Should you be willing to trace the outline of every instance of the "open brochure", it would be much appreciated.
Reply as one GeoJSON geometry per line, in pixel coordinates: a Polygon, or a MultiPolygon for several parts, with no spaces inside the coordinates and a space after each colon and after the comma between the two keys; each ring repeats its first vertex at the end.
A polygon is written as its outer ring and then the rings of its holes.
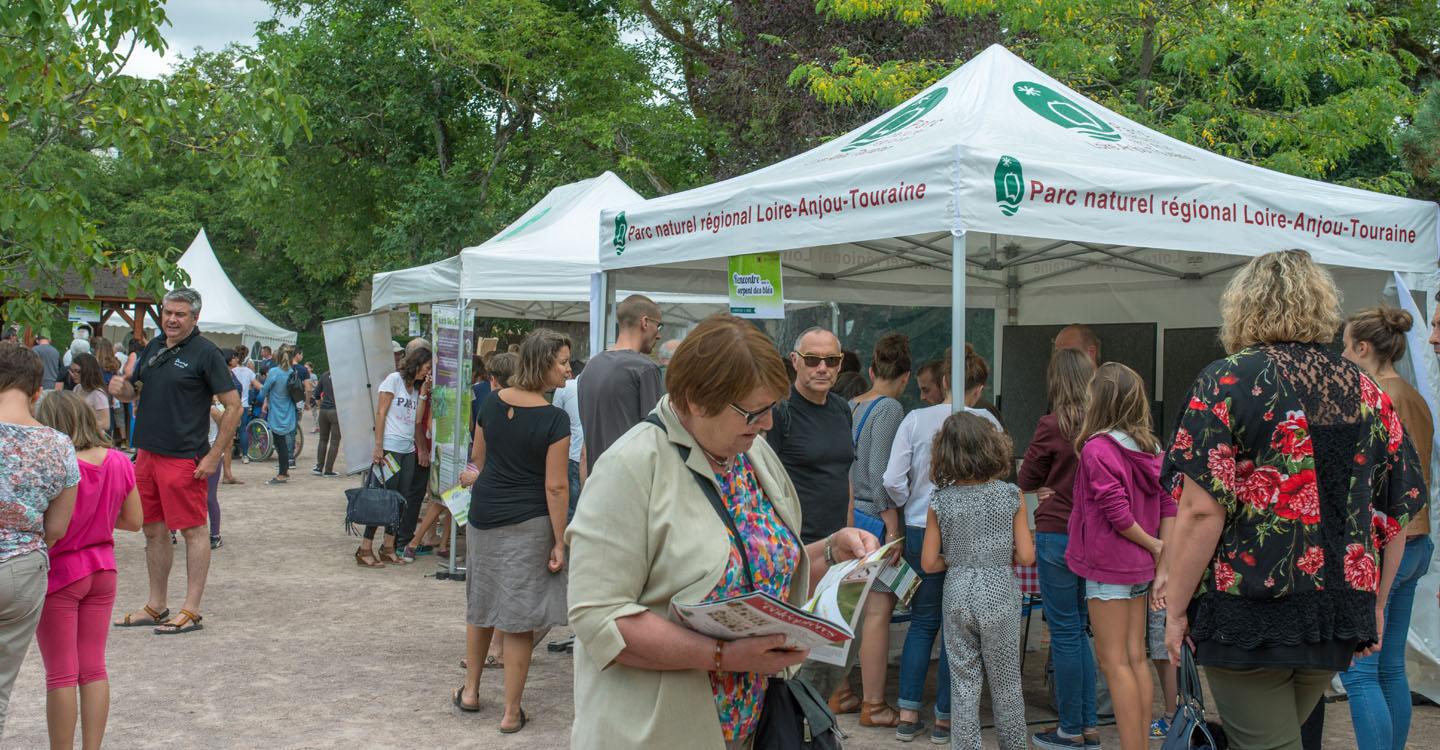
{"type": "Polygon", "coordinates": [[[442,501],[451,514],[455,524],[463,529],[468,522],[468,511],[470,506],[471,494],[469,489],[458,484],[441,494],[442,501]]]}
{"type": "Polygon", "coordinates": [[[702,634],[723,640],[770,635],[785,635],[787,647],[810,649],[810,659],[842,666],[848,657],[850,644],[871,586],[885,563],[884,558],[895,546],[892,542],[863,559],[847,561],[831,567],[819,583],[812,598],[799,608],[763,592],[752,592],[716,601],[696,605],[672,604],[672,611],[679,622],[702,634]]]}
{"type": "Polygon", "coordinates": [[[376,464],[373,464],[371,470],[377,481],[382,484],[388,483],[388,481],[400,471],[400,464],[393,454],[386,452],[381,462],[376,464]]]}

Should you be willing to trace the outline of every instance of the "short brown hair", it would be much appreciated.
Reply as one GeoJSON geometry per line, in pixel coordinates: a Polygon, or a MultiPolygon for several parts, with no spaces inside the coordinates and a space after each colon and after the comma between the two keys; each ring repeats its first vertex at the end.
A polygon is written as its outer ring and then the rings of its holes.
{"type": "Polygon", "coordinates": [[[1341,326],[1340,294],[1330,273],[1312,260],[1308,252],[1296,249],[1269,253],[1252,259],[1229,282],[1221,298],[1221,341],[1227,351],[1232,353],[1257,344],[1290,343],[1330,343],[1341,326]]]}
{"type": "Polygon", "coordinates": [[[943,385],[943,379],[945,376],[946,363],[939,359],[932,359],[922,364],[916,372],[917,377],[928,374],[931,378],[936,380],[938,385],[943,385]]]}
{"type": "Polygon", "coordinates": [[[1011,439],[985,419],[963,411],[952,414],[943,423],[932,444],[931,469],[931,480],[937,486],[989,481],[1009,474],[1013,447],[1011,439]]]}
{"type": "Polygon", "coordinates": [[[1413,325],[1413,319],[1410,313],[1402,309],[1386,306],[1363,309],[1347,321],[1349,335],[1352,340],[1366,342],[1370,344],[1383,363],[1392,364],[1404,356],[1407,348],[1406,333],[1410,331],[1413,325]]]}
{"type": "Polygon", "coordinates": [[[911,370],[911,358],[909,337],[895,331],[884,335],[878,340],[873,350],[871,368],[876,379],[896,380],[911,370]]]}
{"type": "Polygon", "coordinates": [[[1131,368],[1118,362],[1109,362],[1098,368],[1088,388],[1084,419],[1079,433],[1073,437],[1077,453],[1081,452],[1084,444],[1091,436],[1113,430],[1125,433],[1135,441],[1143,452],[1158,453],[1162,446],[1153,431],[1149,398],[1143,378],[1131,368]]]}
{"type": "Polygon", "coordinates": [[[658,322],[661,316],[661,311],[658,305],[648,297],[636,294],[628,297],[620,302],[616,309],[616,316],[619,327],[623,329],[637,328],[641,323],[643,318],[647,317],[658,322]]]}
{"type": "Polygon", "coordinates": [[[709,417],[717,414],[733,403],[744,398],[757,388],[768,388],[778,401],[789,392],[790,382],[786,375],[785,364],[773,341],[751,323],[738,317],[721,313],[707,318],[682,340],[666,372],[667,391],[677,411],[693,407],[709,417]]]}
{"type": "Polygon", "coordinates": [[[111,447],[111,441],[97,426],[95,412],[85,400],[76,393],[67,391],[59,391],[48,394],[36,407],[35,414],[37,421],[69,436],[76,452],[98,447],[111,447]]]}
{"type": "Polygon", "coordinates": [[[42,362],[36,353],[20,344],[4,342],[0,344],[0,391],[19,389],[28,396],[32,396],[41,389],[44,371],[42,362]]]}
{"type": "Polygon", "coordinates": [[[569,337],[550,329],[538,328],[527,335],[521,345],[517,370],[511,380],[511,386],[522,390],[533,391],[545,391],[549,385],[546,381],[547,372],[555,365],[561,350],[571,348],[571,341],[569,337]]]}
{"type": "Polygon", "coordinates": [[[496,352],[489,358],[488,365],[489,373],[502,388],[508,388],[517,368],[519,357],[514,352],[496,352]]]}

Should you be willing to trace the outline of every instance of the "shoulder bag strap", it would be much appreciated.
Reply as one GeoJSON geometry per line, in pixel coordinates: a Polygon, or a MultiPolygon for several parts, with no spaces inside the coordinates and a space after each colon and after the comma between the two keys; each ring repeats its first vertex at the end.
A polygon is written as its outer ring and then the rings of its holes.
{"type": "MultiPolygon", "coordinates": [[[[730,538],[740,557],[744,569],[747,588],[754,590],[754,579],[742,539],[733,517],[724,504],[712,482],[689,468],[687,463],[686,468],[705,494],[713,508],[725,524],[730,533],[730,538]]],[[[655,426],[668,435],[668,430],[660,418],[652,413],[642,421],[655,426]]],[[[687,446],[674,444],[683,462],[688,462],[690,450],[687,446]]]]}
{"type": "Polygon", "coordinates": [[[887,397],[881,396],[870,401],[855,429],[852,439],[852,443],[857,447],[866,422],[877,405],[887,397]]]}

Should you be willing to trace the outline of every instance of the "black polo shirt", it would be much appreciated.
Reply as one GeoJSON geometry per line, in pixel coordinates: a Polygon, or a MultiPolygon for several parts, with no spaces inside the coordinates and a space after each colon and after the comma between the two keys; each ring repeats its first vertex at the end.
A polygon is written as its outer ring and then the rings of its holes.
{"type": "Polygon", "coordinates": [[[156,336],[142,351],[136,364],[132,382],[141,386],[135,417],[135,444],[137,448],[161,455],[180,458],[199,458],[209,452],[209,412],[213,396],[235,390],[235,385],[224,356],[216,345],[203,337],[198,327],[189,337],[174,347],[166,349],[164,333],[156,336]]]}
{"type": "Polygon", "coordinates": [[[823,539],[847,525],[850,496],[849,471],[856,455],[851,435],[852,416],[846,400],[833,393],[827,393],[826,404],[816,405],[806,399],[792,386],[790,398],[776,406],[773,430],[765,437],[776,453],[794,484],[802,509],[801,540],[806,544],[823,539]]]}

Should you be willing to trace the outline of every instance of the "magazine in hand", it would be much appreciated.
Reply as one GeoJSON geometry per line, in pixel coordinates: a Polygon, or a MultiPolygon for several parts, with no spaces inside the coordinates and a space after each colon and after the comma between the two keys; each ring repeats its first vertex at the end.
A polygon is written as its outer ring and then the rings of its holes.
{"type": "Polygon", "coordinates": [[[844,665],[867,596],[885,557],[895,547],[893,542],[861,560],[851,560],[831,567],[817,586],[814,596],[800,608],[762,592],[751,592],[708,603],[689,605],[672,603],[672,611],[677,621],[702,634],[727,641],[756,636],[785,635],[787,648],[805,648],[811,651],[809,658],[830,664],[844,665]]]}
{"type": "Polygon", "coordinates": [[[387,483],[394,476],[399,473],[400,467],[398,460],[390,453],[386,452],[381,462],[376,464],[372,464],[371,470],[374,476],[379,483],[383,484],[387,483]]]}

